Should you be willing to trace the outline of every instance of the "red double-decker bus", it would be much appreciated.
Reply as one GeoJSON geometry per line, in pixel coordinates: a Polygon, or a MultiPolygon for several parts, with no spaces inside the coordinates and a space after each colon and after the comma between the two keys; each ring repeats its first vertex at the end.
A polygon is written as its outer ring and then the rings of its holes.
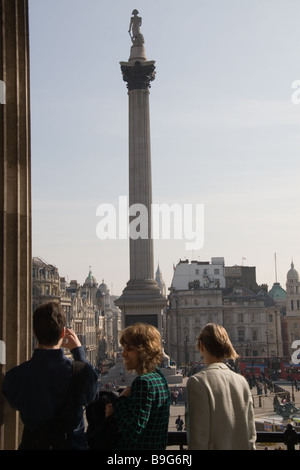
{"type": "Polygon", "coordinates": [[[300,381],[300,364],[292,364],[289,357],[274,358],[258,357],[248,357],[246,358],[240,358],[238,365],[241,373],[245,376],[249,375],[248,376],[257,378],[261,376],[265,376],[271,380],[294,380],[300,381]]]}
{"type": "Polygon", "coordinates": [[[290,380],[300,380],[300,364],[296,365],[295,364],[291,364],[287,361],[283,360],[280,363],[280,367],[281,371],[280,376],[281,379],[290,380]]]}
{"type": "Polygon", "coordinates": [[[253,377],[253,376],[257,378],[263,375],[264,376],[269,377],[270,362],[267,358],[263,357],[259,357],[253,356],[255,357],[239,358],[238,366],[242,375],[247,376],[253,377]]]}

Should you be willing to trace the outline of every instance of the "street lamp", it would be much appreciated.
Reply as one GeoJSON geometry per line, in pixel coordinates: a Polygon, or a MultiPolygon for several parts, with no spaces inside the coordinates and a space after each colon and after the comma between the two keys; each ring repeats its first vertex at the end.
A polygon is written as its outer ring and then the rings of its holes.
{"type": "Polygon", "coordinates": [[[188,338],[188,334],[186,329],[185,331],[185,337],[184,341],[185,353],[185,364],[186,366],[189,361],[188,354],[187,344],[188,338]]]}
{"type": "Polygon", "coordinates": [[[247,348],[246,351],[246,355],[249,356],[247,357],[252,356],[251,351],[252,345],[251,343],[247,343],[246,348],[247,348]]]}
{"type": "Polygon", "coordinates": [[[267,344],[267,357],[269,357],[269,347],[268,334],[268,330],[264,333],[266,334],[267,344]]]}

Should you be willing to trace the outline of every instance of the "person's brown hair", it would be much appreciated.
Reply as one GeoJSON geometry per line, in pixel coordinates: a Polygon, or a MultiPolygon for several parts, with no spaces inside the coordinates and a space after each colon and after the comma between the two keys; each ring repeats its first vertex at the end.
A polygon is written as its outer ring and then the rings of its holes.
{"type": "Polygon", "coordinates": [[[138,350],[138,357],[139,363],[136,372],[140,375],[153,371],[161,363],[163,356],[163,352],[160,333],[154,326],[144,323],[136,323],[130,326],[129,326],[122,331],[120,337],[120,344],[124,347],[131,347],[138,350]]]}
{"type": "Polygon", "coordinates": [[[212,323],[208,323],[202,330],[198,338],[197,346],[200,350],[200,340],[208,352],[212,355],[220,359],[231,359],[235,360],[238,356],[238,355],[233,347],[227,332],[223,326],[212,323]]]}
{"type": "Polygon", "coordinates": [[[35,311],[33,315],[33,330],[39,344],[49,346],[55,346],[59,341],[61,337],[65,323],[65,316],[64,312],[59,303],[54,301],[52,301],[41,304],[35,311]]]}

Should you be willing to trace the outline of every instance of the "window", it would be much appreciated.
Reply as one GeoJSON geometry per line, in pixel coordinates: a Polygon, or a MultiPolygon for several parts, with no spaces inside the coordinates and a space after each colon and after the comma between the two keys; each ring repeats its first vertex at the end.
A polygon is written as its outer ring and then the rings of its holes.
{"type": "Polygon", "coordinates": [[[238,341],[240,342],[244,342],[245,340],[245,333],[244,329],[238,329],[238,341]]]}
{"type": "Polygon", "coordinates": [[[257,341],[258,339],[258,337],[257,330],[252,330],[252,341],[257,341]]]}

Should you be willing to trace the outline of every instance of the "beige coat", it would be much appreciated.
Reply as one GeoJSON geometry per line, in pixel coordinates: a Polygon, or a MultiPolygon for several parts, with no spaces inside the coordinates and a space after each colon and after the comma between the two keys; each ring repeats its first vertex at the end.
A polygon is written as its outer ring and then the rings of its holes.
{"type": "Polygon", "coordinates": [[[186,416],[187,437],[189,450],[244,450],[255,449],[256,433],[252,396],[246,378],[232,371],[224,363],[215,363],[205,367],[198,373],[188,378],[187,387],[188,404],[186,416]]]}

